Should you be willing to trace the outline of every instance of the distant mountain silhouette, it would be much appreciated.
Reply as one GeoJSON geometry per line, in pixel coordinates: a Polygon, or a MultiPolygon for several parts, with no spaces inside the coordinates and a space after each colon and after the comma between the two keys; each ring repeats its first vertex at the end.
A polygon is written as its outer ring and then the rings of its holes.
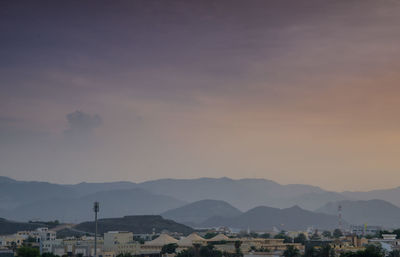
{"type": "Polygon", "coordinates": [[[235,180],[228,178],[200,178],[198,179],[165,179],[150,181],[138,184],[139,187],[158,194],[168,195],[175,198],[188,202],[192,202],[207,199],[212,199],[225,201],[242,210],[247,210],[256,206],[263,205],[281,208],[286,208],[297,204],[303,208],[313,210],[330,201],[336,201],[346,199],[345,197],[338,193],[326,191],[318,187],[294,184],[290,185],[282,185],[270,180],[260,179],[243,179],[235,180]]]}
{"type": "Polygon", "coordinates": [[[336,215],[337,213],[339,203],[342,207],[342,214],[343,218],[351,224],[358,225],[368,224],[369,225],[379,225],[392,228],[396,228],[400,226],[400,208],[388,202],[382,200],[376,200],[361,201],[363,200],[353,201],[347,201],[331,202],[316,210],[317,211],[323,213],[336,215]]]}
{"type": "Polygon", "coordinates": [[[214,216],[202,223],[202,227],[209,227],[226,226],[239,229],[266,230],[271,230],[275,227],[282,230],[304,230],[310,227],[321,229],[332,229],[337,227],[338,222],[336,216],[319,213],[317,213],[303,209],[297,206],[294,206],[289,208],[281,209],[263,206],[259,206],[248,211],[236,217],[227,218],[214,216]]]}
{"type": "Polygon", "coordinates": [[[103,191],[77,198],[56,198],[33,202],[28,204],[24,204],[14,209],[0,212],[0,215],[18,220],[52,220],[57,219],[64,222],[79,222],[93,219],[92,205],[94,201],[100,201],[100,217],[116,217],[126,215],[158,214],[171,208],[183,205],[186,203],[168,196],[152,194],[142,189],[137,189],[123,190],[103,191]]]}
{"type": "Polygon", "coordinates": [[[377,199],[384,200],[393,204],[397,206],[398,207],[400,207],[400,187],[395,187],[397,188],[386,189],[367,191],[363,192],[359,191],[352,192],[350,191],[346,191],[342,193],[342,194],[350,199],[364,200],[368,200],[377,199]]]}
{"type": "MultiPolygon", "coordinates": [[[[186,204],[207,199],[223,201],[237,208],[241,211],[246,211],[256,206],[269,206],[275,208],[287,208],[295,205],[308,210],[315,210],[329,202],[336,202],[340,201],[366,199],[375,195],[394,202],[400,202],[400,188],[367,192],[347,192],[339,193],[324,190],[318,187],[298,184],[282,185],[270,180],[262,179],[242,179],[236,180],[228,178],[169,179],[154,180],[141,183],[123,182],[97,183],[81,183],[74,185],[65,185],[43,182],[19,181],[4,177],[0,177],[0,217],[10,218],[16,220],[25,221],[29,219],[52,220],[57,219],[70,222],[81,222],[92,218],[91,206],[93,201],[100,201],[101,207],[100,217],[112,217],[128,215],[155,214],[160,214],[172,209],[180,207],[186,204]]],[[[199,213],[197,217],[193,215],[185,215],[190,218],[185,220],[182,215],[179,219],[188,224],[196,223],[205,216],[199,213]]],[[[178,220],[178,216],[170,216],[178,220]]],[[[196,208],[195,204],[190,208],[196,208]]],[[[232,210],[232,214],[238,211],[232,210]]]]}
{"type": "Polygon", "coordinates": [[[53,198],[60,198],[71,197],[78,196],[74,190],[61,185],[44,182],[33,182],[19,181],[15,180],[5,177],[0,177],[0,209],[11,209],[21,205],[31,203],[37,201],[41,201],[53,198]]]}
{"type": "Polygon", "coordinates": [[[226,202],[217,200],[203,200],[188,204],[178,208],[170,210],[161,214],[165,218],[171,219],[175,221],[195,227],[203,222],[209,218],[214,216],[227,217],[231,217],[238,216],[242,214],[242,212],[236,208],[226,202]]]}
{"type": "MultiPolygon", "coordinates": [[[[164,219],[158,215],[138,215],[136,216],[127,216],[120,218],[116,218],[100,219],[98,222],[98,230],[101,234],[108,231],[128,231],[133,232],[138,234],[145,233],[152,233],[154,228],[154,232],[159,233],[163,231],[178,232],[187,235],[194,231],[192,228],[182,224],[176,223],[175,221],[164,219]]],[[[85,222],[75,226],[74,229],[88,232],[93,233],[95,229],[94,222],[85,222]]]]}

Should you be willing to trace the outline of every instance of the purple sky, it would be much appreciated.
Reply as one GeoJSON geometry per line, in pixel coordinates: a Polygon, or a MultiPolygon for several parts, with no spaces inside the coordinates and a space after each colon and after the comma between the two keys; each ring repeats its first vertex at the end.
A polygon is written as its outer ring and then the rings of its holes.
{"type": "Polygon", "coordinates": [[[113,1],[1,1],[0,9],[0,174],[19,179],[72,183],[83,181],[147,180],[157,178],[230,177],[235,178],[254,177],[271,179],[281,183],[307,183],[334,190],[362,190],[399,186],[400,176],[400,99],[399,73],[400,63],[400,2],[393,0],[303,0],[249,0],[113,1]]]}

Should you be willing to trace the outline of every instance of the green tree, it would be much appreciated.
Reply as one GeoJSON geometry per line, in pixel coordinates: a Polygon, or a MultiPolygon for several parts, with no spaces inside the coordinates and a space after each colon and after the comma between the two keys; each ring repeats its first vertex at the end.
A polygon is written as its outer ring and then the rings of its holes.
{"type": "Polygon", "coordinates": [[[59,257],[59,256],[52,253],[51,253],[45,252],[47,253],[44,253],[40,256],[43,257],[59,257]]]}
{"type": "Polygon", "coordinates": [[[312,234],[310,239],[313,240],[320,240],[321,239],[318,233],[316,231],[313,235],[312,234]]]}
{"type": "Polygon", "coordinates": [[[383,238],[383,236],[381,235],[386,234],[391,234],[391,232],[387,230],[381,230],[377,232],[376,237],[381,238],[383,238]]]}
{"type": "Polygon", "coordinates": [[[177,257],[194,257],[196,256],[193,248],[188,248],[190,249],[186,249],[180,252],[175,256],[177,257]]]}
{"type": "Polygon", "coordinates": [[[260,238],[264,238],[267,239],[271,238],[271,235],[268,233],[264,233],[260,235],[260,238]]]}
{"type": "Polygon", "coordinates": [[[283,252],[283,256],[286,257],[300,257],[300,251],[298,249],[291,245],[287,246],[287,249],[283,252]]]}
{"type": "Polygon", "coordinates": [[[339,237],[343,236],[343,234],[341,230],[339,229],[335,229],[333,232],[333,237],[336,238],[341,238],[339,237]]]}
{"type": "Polygon", "coordinates": [[[400,257],[400,250],[394,250],[390,252],[388,256],[391,257],[400,257]]]}
{"type": "Polygon", "coordinates": [[[317,256],[320,257],[334,257],[335,255],[334,249],[328,244],[326,245],[325,245],[318,251],[317,256]]]}
{"type": "Polygon", "coordinates": [[[284,231],[281,232],[273,237],[276,239],[284,239],[283,243],[284,242],[285,243],[290,243],[292,242],[292,238],[286,235],[284,231]]]}
{"type": "Polygon", "coordinates": [[[327,238],[332,238],[332,233],[329,231],[324,231],[323,230],[322,235],[327,238]]]}
{"type": "Polygon", "coordinates": [[[17,251],[17,256],[20,257],[40,257],[40,253],[39,249],[30,247],[28,247],[22,246],[24,247],[20,247],[17,251]]]}
{"type": "Polygon", "coordinates": [[[300,233],[296,238],[295,236],[294,241],[295,243],[299,243],[303,245],[304,245],[307,240],[306,236],[302,233],[300,233]]]}
{"type": "Polygon", "coordinates": [[[396,229],[391,232],[394,234],[396,234],[397,239],[400,239],[400,229],[396,229]]]}
{"type": "Polygon", "coordinates": [[[358,257],[358,253],[349,251],[347,252],[342,252],[340,255],[340,257],[358,257]]]}
{"type": "Polygon", "coordinates": [[[311,247],[307,247],[305,248],[304,257],[316,257],[317,255],[317,253],[314,247],[310,246],[311,247]]]}
{"type": "Polygon", "coordinates": [[[210,239],[216,236],[217,235],[219,234],[214,232],[213,232],[209,232],[205,234],[204,238],[206,239],[210,239]]]}
{"type": "Polygon", "coordinates": [[[171,244],[164,245],[161,250],[161,254],[170,254],[175,253],[175,252],[178,247],[179,246],[175,243],[171,243],[171,244]]]}
{"type": "Polygon", "coordinates": [[[236,240],[238,241],[235,241],[234,246],[235,246],[235,250],[236,254],[240,254],[241,253],[241,249],[240,249],[242,242],[240,240],[236,240]]]}
{"type": "Polygon", "coordinates": [[[364,251],[362,251],[358,252],[358,256],[361,257],[382,257],[384,256],[384,252],[382,248],[380,246],[372,245],[367,245],[364,251]]]}
{"type": "Polygon", "coordinates": [[[118,257],[134,257],[129,253],[121,253],[116,256],[118,257]]]}

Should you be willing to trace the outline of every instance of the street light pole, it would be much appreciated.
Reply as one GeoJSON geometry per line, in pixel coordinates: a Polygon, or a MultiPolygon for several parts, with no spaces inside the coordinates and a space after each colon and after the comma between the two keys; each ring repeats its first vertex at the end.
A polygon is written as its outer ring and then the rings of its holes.
{"type": "Polygon", "coordinates": [[[98,229],[97,214],[99,211],[99,202],[95,201],[97,202],[94,202],[94,206],[93,209],[95,213],[95,234],[94,251],[94,257],[97,257],[97,235],[98,229]]]}

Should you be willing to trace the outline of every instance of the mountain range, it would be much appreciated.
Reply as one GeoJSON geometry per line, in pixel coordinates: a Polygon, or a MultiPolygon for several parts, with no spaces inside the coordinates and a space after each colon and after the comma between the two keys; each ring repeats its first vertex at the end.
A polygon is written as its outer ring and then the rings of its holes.
{"type": "Polygon", "coordinates": [[[236,217],[221,217],[215,216],[208,219],[202,223],[202,227],[207,227],[224,226],[239,229],[250,229],[256,231],[272,230],[274,227],[279,230],[305,230],[309,227],[312,227],[320,229],[333,229],[337,227],[338,223],[337,216],[309,211],[296,206],[282,209],[263,206],[258,206],[236,217]]]}
{"type": "Polygon", "coordinates": [[[204,222],[210,218],[215,217],[227,217],[225,218],[240,216],[242,212],[228,203],[224,201],[218,200],[211,200],[207,199],[191,203],[178,208],[172,209],[161,214],[165,218],[171,219],[184,224],[194,227],[201,226],[204,222]]]}
{"type": "MultiPolygon", "coordinates": [[[[397,226],[396,220],[400,195],[400,189],[377,190],[368,192],[337,192],[327,191],[314,186],[296,184],[288,185],[282,185],[270,180],[262,179],[242,179],[236,180],[228,178],[170,179],[164,179],[149,181],[141,183],[125,182],[95,183],[81,183],[73,185],[54,184],[45,182],[25,181],[19,181],[4,177],[0,177],[0,216],[9,219],[22,221],[33,220],[51,220],[58,219],[64,222],[79,222],[92,219],[92,203],[99,200],[101,205],[100,218],[107,218],[137,215],[160,214],[166,218],[192,226],[203,226],[215,224],[216,220],[220,220],[220,225],[227,224],[236,225],[239,219],[243,221],[256,210],[265,212],[264,219],[270,219],[276,211],[281,210],[282,214],[300,209],[316,214],[337,215],[337,203],[343,203],[343,219],[352,224],[367,223],[371,225],[397,226]],[[368,197],[379,196],[381,201],[386,208],[384,213],[375,213],[376,203],[368,197]]],[[[324,216],[319,216],[325,221],[320,224],[330,225],[332,221],[324,216]]],[[[258,223],[268,227],[272,224],[258,223]]],[[[281,224],[290,224],[286,221],[282,220],[281,224]]],[[[304,224],[308,224],[308,220],[304,220],[304,224]]],[[[250,227],[255,224],[248,223],[250,227]]]]}
{"type": "Polygon", "coordinates": [[[372,200],[342,201],[336,202],[332,202],[328,203],[315,211],[319,212],[333,215],[337,214],[338,206],[341,205],[342,209],[342,215],[346,221],[351,224],[358,225],[380,225],[386,227],[400,227],[400,208],[386,201],[376,199],[372,200]]]}

